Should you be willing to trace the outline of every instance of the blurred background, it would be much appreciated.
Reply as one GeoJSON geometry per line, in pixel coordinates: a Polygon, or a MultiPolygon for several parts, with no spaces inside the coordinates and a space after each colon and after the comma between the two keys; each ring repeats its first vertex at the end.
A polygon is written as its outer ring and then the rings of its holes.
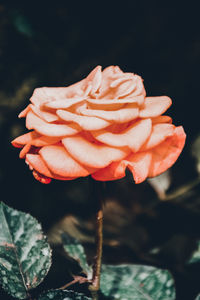
{"type": "MultiPolygon", "coordinates": [[[[100,65],[104,68],[110,65],[119,65],[124,72],[133,72],[142,76],[148,96],[168,95],[172,98],[173,104],[168,113],[173,119],[174,125],[183,125],[187,135],[186,145],[182,154],[170,171],[155,179],[149,180],[139,185],[135,185],[130,174],[122,180],[107,183],[105,190],[106,201],[104,234],[105,238],[104,253],[104,263],[136,263],[147,264],[170,269],[175,279],[178,299],[192,300],[200,290],[200,259],[191,264],[190,260],[194,251],[200,256],[200,183],[199,175],[200,165],[199,79],[200,59],[200,25],[198,8],[192,3],[161,1],[51,1],[0,1],[0,153],[0,200],[17,209],[30,213],[40,221],[54,248],[53,257],[53,267],[43,284],[44,288],[56,288],[66,283],[66,267],[60,244],[60,232],[63,230],[79,238],[84,243],[91,262],[94,253],[93,240],[93,220],[95,205],[95,200],[91,192],[91,186],[88,178],[67,182],[55,181],[46,186],[36,181],[23,161],[18,158],[19,151],[11,146],[10,141],[26,131],[23,119],[18,120],[17,115],[27,105],[34,88],[44,86],[67,86],[85,77],[95,66],[100,65]]],[[[11,299],[0,288],[0,299],[11,299]]]]}

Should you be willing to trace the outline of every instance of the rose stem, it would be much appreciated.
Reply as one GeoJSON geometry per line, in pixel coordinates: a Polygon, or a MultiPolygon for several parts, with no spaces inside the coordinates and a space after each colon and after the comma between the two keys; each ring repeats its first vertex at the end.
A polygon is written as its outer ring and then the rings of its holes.
{"type": "Polygon", "coordinates": [[[100,280],[101,266],[102,254],[103,234],[103,199],[105,187],[105,184],[103,183],[92,179],[93,191],[93,196],[95,195],[93,201],[95,201],[96,205],[96,216],[95,237],[96,253],[94,265],[93,270],[93,275],[92,282],[89,288],[92,294],[93,298],[93,300],[98,300],[98,293],[100,286],[100,280]]]}

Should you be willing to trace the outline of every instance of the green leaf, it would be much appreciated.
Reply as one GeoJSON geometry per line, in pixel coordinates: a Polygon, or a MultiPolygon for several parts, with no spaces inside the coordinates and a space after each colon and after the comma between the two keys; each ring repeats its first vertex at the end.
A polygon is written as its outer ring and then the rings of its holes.
{"type": "Polygon", "coordinates": [[[79,241],[65,233],[63,233],[62,236],[63,245],[64,249],[68,255],[70,257],[78,262],[83,271],[91,277],[92,271],[87,262],[87,260],[85,252],[83,247],[79,242],[79,241]]]}
{"type": "Polygon", "coordinates": [[[91,298],[86,297],[84,294],[75,292],[74,291],[64,290],[52,290],[47,292],[46,292],[40,296],[38,300],[91,300],[91,298]]]}
{"type": "Polygon", "coordinates": [[[200,294],[194,299],[196,300],[200,300],[200,294]]]}
{"type": "Polygon", "coordinates": [[[16,298],[23,299],[27,297],[29,290],[40,284],[48,272],[51,265],[51,251],[45,237],[42,232],[40,224],[31,215],[12,209],[1,202],[0,205],[0,278],[3,288],[9,293],[16,298]]]}
{"type": "Polygon", "coordinates": [[[174,282],[171,275],[168,271],[155,268],[155,267],[139,265],[120,265],[116,266],[112,265],[102,265],[101,284],[101,291],[105,296],[109,296],[113,299],[136,300],[170,300],[175,299],[175,295],[174,282]]]}
{"type": "Polygon", "coordinates": [[[189,264],[194,263],[200,262],[200,242],[199,240],[197,248],[193,253],[191,257],[188,262],[189,264]]]}

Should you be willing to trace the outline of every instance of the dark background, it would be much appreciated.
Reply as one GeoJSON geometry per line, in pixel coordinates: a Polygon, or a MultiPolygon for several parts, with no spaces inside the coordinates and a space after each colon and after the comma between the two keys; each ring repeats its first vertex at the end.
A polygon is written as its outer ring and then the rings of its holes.
{"type": "MultiPolygon", "coordinates": [[[[65,86],[82,79],[97,65],[107,66],[112,65],[119,65],[122,70],[141,75],[148,95],[167,95],[172,98],[173,104],[169,111],[175,125],[183,125],[187,135],[186,146],[181,156],[171,171],[171,183],[168,193],[187,187],[171,200],[161,201],[148,182],[136,186],[129,174],[126,179],[106,184],[107,205],[105,209],[105,239],[104,260],[109,263],[126,262],[149,264],[170,269],[175,278],[177,289],[177,299],[192,300],[199,291],[200,264],[187,267],[186,262],[195,248],[200,235],[200,188],[195,160],[191,153],[193,144],[200,132],[198,104],[199,100],[200,32],[199,11],[193,2],[147,1],[27,1],[0,1],[0,166],[0,200],[17,209],[29,212],[41,222],[46,233],[50,231],[54,224],[63,218],[68,220],[65,225],[68,232],[73,218],[80,223],[80,228],[89,237],[83,239],[90,258],[94,254],[89,231],[94,210],[94,200],[91,195],[89,179],[79,179],[72,182],[54,182],[47,186],[37,183],[24,162],[18,158],[18,150],[12,148],[9,141],[25,131],[24,120],[17,119],[18,113],[27,105],[34,88],[42,86],[65,86]],[[162,253],[153,256],[148,252],[155,247],[160,247],[162,253]],[[190,184],[197,180],[197,184],[190,188],[190,184]]],[[[47,288],[57,287],[63,284],[64,269],[61,256],[55,251],[54,266],[43,286],[47,288]]],[[[0,292],[0,299],[7,300],[6,295],[0,292]]]]}

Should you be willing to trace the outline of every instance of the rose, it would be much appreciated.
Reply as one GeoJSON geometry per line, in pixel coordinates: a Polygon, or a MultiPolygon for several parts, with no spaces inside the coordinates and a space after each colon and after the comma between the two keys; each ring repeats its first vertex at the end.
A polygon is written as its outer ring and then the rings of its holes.
{"type": "Polygon", "coordinates": [[[69,87],[55,88],[37,88],[30,99],[31,103],[18,117],[26,117],[26,127],[32,131],[16,138],[12,143],[16,147],[23,147],[20,153],[20,157],[25,159],[36,179],[48,184],[52,178],[60,180],[67,180],[90,175],[95,179],[100,181],[115,180],[125,176],[125,169],[129,168],[136,183],[140,183],[148,177],[156,176],[168,169],[176,161],[184,146],[186,136],[182,127],[176,127],[171,124],[171,118],[163,114],[171,104],[171,99],[165,96],[157,97],[147,97],[141,77],[132,73],[123,73],[118,66],[110,66],[102,71],[99,65],[85,79],[69,87]]]}

